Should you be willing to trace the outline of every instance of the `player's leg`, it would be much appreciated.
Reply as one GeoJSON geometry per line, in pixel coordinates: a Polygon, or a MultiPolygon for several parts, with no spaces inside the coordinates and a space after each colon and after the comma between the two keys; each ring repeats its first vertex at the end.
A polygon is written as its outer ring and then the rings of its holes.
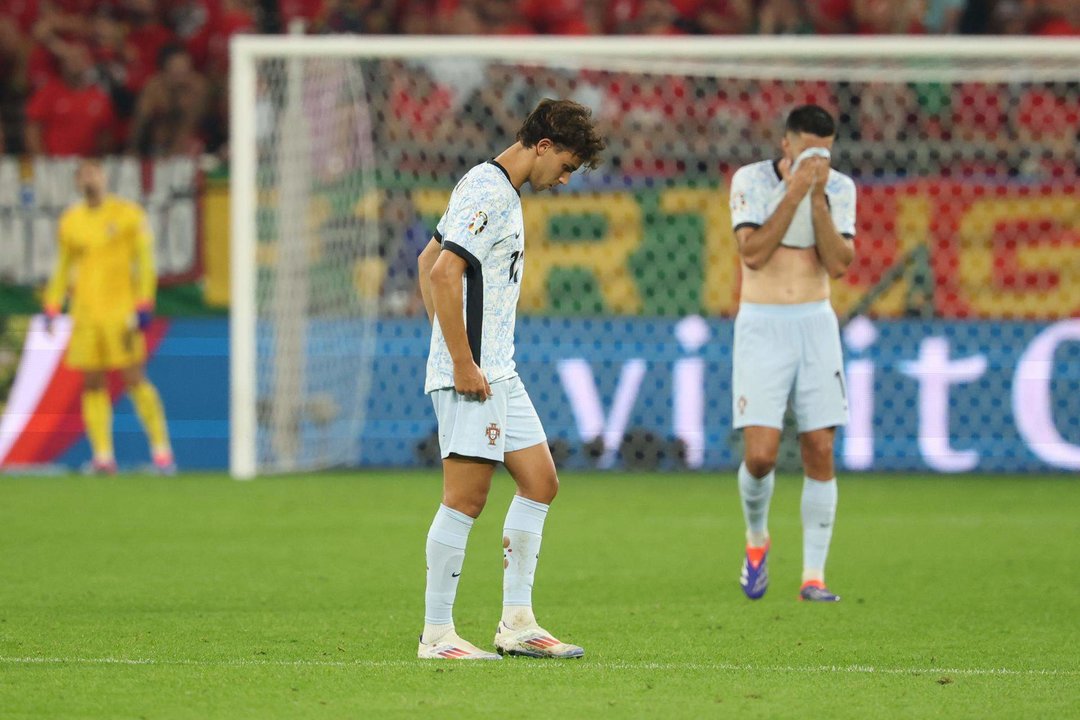
{"type": "Polygon", "coordinates": [[[746,528],[746,541],[745,556],[740,574],[740,585],[749,599],[759,599],[767,592],[768,581],[767,557],[771,544],[768,528],[768,514],[775,483],[774,470],[778,454],[781,432],[778,428],[759,426],[743,427],[744,459],[738,470],[738,482],[740,497],[746,528]]]}
{"type": "Polygon", "coordinates": [[[106,355],[100,326],[84,319],[75,319],[65,359],[68,366],[81,371],[83,382],[81,401],[82,417],[92,452],[92,460],[84,468],[84,472],[113,474],[116,470],[112,431],[112,408],[106,382],[106,355]]]}
{"type": "Polygon", "coordinates": [[[515,378],[507,382],[510,390],[506,430],[507,442],[504,463],[518,488],[505,517],[503,533],[504,577],[503,588],[503,613],[495,639],[496,648],[500,653],[536,657],[574,658],[584,656],[582,647],[561,642],[538,625],[532,608],[532,591],[541,548],[544,524],[551,504],[558,491],[559,483],[556,469],[541,423],[520,379],[515,378]]]}
{"type": "Polygon", "coordinates": [[[148,438],[154,466],[161,472],[169,474],[176,472],[171,445],[168,433],[166,415],[159,395],[154,385],[146,378],[143,365],[139,363],[124,367],[122,374],[126,389],[148,438]]]}
{"type": "Polygon", "coordinates": [[[476,459],[451,456],[443,460],[444,481],[442,502],[428,531],[426,546],[427,572],[425,598],[425,623],[418,653],[420,658],[473,659],[488,659],[491,654],[483,652],[457,635],[453,620],[453,608],[469,535],[475,519],[484,507],[495,467],[493,463],[476,459]]]}
{"type": "Polygon", "coordinates": [[[84,370],[83,375],[83,388],[81,400],[82,415],[88,438],[92,451],[92,460],[87,469],[89,472],[110,474],[116,472],[112,430],[112,407],[106,381],[106,374],[104,370],[84,370]]]}
{"type": "Polygon", "coordinates": [[[783,419],[798,363],[787,326],[790,322],[777,307],[743,304],[735,323],[732,393],[734,427],[743,431],[744,457],[737,474],[740,497],[746,526],[746,548],[740,576],[740,584],[748,599],[760,599],[768,588],[767,556],[770,546],[767,522],[775,481],[774,469],[778,455],[783,419]]]}
{"type": "Polygon", "coordinates": [[[800,599],[832,603],[840,599],[825,586],[825,566],[835,522],[837,502],[837,485],[834,460],[835,428],[847,422],[846,386],[838,324],[834,312],[826,304],[820,313],[805,318],[800,327],[804,350],[794,394],[794,406],[800,431],[800,444],[805,474],[801,506],[804,542],[804,566],[800,599]]]}
{"type": "Polygon", "coordinates": [[[767,523],[770,502],[774,486],[775,475],[774,470],[777,461],[781,436],[779,428],[760,426],[743,427],[744,459],[739,469],[739,486],[747,532],[747,540],[750,545],[760,547],[767,544],[769,537],[767,523]]]}
{"type": "Polygon", "coordinates": [[[118,323],[107,332],[106,341],[110,366],[120,368],[127,392],[148,438],[153,465],[160,473],[171,474],[175,472],[175,468],[163,405],[156,389],[145,376],[144,365],[146,358],[146,347],[144,334],[124,323],[118,323]]]}
{"type": "Polygon", "coordinates": [[[804,562],[800,597],[807,600],[830,601],[840,600],[838,596],[828,592],[825,585],[825,565],[831,540],[836,511],[838,494],[834,466],[834,446],[835,428],[824,428],[800,434],[800,443],[805,473],[801,505],[804,541],[804,562]]]}
{"type": "Polygon", "coordinates": [[[487,429],[491,426],[502,427],[505,423],[505,393],[500,394],[493,388],[493,397],[483,402],[468,400],[452,389],[434,391],[432,395],[439,426],[440,449],[443,459],[443,487],[442,500],[428,532],[426,546],[427,571],[425,597],[425,623],[418,650],[418,657],[425,659],[498,659],[498,655],[483,651],[458,636],[454,627],[453,608],[469,535],[474,521],[485,506],[496,462],[502,458],[504,443],[499,435],[487,429]]]}
{"type": "Polygon", "coordinates": [[[558,481],[555,467],[546,440],[531,447],[507,453],[505,460],[506,467],[517,485],[517,491],[510,504],[504,521],[502,542],[504,565],[502,623],[510,629],[516,630],[535,625],[536,621],[532,607],[532,590],[542,541],[543,529],[550,505],[557,491],[558,481]]]}

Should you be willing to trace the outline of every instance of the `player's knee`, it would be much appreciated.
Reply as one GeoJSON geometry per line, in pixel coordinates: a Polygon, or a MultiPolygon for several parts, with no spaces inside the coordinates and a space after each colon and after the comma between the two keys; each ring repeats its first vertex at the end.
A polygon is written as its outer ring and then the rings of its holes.
{"type": "Polygon", "coordinates": [[[551,504],[558,492],[559,488],[559,481],[557,475],[553,474],[537,489],[537,497],[531,499],[544,504],[551,504]]]}
{"type": "Polygon", "coordinates": [[[85,390],[94,391],[105,389],[106,385],[105,380],[105,374],[97,372],[86,372],[83,377],[83,385],[85,390]]]}
{"type": "Polygon", "coordinates": [[[816,434],[802,437],[802,450],[804,458],[804,462],[820,465],[832,462],[834,450],[834,446],[833,437],[829,434],[816,434]]]}
{"type": "Polygon", "coordinates": [[[753,477],[762,478],[769,474],[775,468],[776,458],[772,453],[760,450],[748,450],[745,456],[744,461],[749,472],[753,477]]]}
{"type": "Polygon", "coordinates": [[[142,368],[136,367],[125,369],[122,375],[126,390],[131,391],[140,385],[144,378],[142,368]]]}
{"type": "Polygon", "coordinates": [[[452,509],[474,518],[478,517],[481,513],[486,505],[487,497],[487,493],[456,493],[454,494],[445,494],[443,500],[443,504],[452,509]]]}

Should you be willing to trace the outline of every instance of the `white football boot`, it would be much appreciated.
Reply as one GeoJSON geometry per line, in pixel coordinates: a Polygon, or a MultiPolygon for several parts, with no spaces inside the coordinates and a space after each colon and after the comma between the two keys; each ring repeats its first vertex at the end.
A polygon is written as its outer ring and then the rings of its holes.
{"type": "Polygon", "coordinates": [[[499,655],[482,650],[459,637],[454,630],[451,630],[433,643],[424,643],[421,636],[417,654],[418,659],[445,659],[468,660],[502,660],[499,655]]]}
{"type": "Polygon", "coordinates": [[[584,656],[584,649],[578,646],[561,642],[555,638],[547,631],[535,624],[520,630],[512,630],[502,622],[500,622],[494,641],[497,652],[501,655],[521,656],[539,658],[579,658],[584,656]]]}

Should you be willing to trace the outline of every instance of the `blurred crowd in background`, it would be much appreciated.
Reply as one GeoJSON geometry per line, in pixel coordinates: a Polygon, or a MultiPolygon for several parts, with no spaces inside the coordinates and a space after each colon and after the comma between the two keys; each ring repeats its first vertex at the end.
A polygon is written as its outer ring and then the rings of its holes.
{"type": "MultiPolygon", "coordinates": [[[[723,35],[746,34],[1005,34],[1080,35],[1080,2],[1069,0],[236,0],[3,0],[0,11],[0,154],[73,155],[129,153],[152,157],[180,154],[226,153],[228,41],[233,33],[282,32],[300,20],[309,33],[420,34],[723,35]]],[[[416,114],[420,126],[438,116],[431,103],[452,103],[452,91],[434,85],[428,88],[407,87],[391,97],[406,120],[416,114]]],[[[915,94],[898,102],[923,102],[915,94]]]]}

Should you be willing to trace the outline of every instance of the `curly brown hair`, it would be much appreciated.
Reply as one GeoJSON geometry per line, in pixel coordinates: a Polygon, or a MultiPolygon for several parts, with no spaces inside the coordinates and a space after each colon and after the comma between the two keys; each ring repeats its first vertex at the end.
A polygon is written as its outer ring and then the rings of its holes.
{"type": "Polygon", "coordinates": [[[516,138],[525,147],[533,147],[543,139],[547,138],[560,148],[571,151],[582,161],[582,165],[591,169],[597,167],[601,163],[600,153],[606,148],[606,141],[597,131],[589,108],[570,100],[543,99],[530,114],[518,131],[516,138]]]}

